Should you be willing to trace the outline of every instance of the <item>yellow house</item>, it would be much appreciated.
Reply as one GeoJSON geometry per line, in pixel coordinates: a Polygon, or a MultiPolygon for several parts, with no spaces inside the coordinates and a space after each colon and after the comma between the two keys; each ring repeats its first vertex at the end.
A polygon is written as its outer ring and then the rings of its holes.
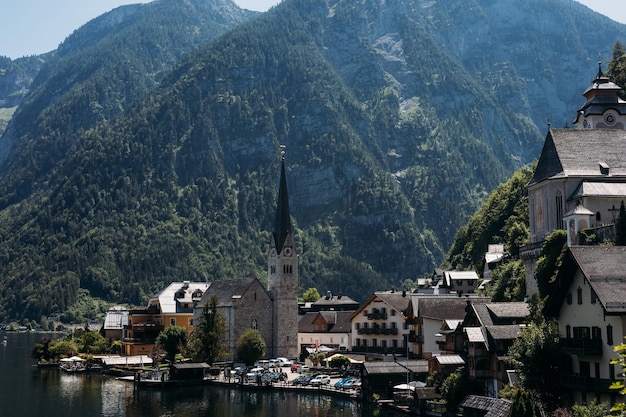
{"type": "Polygon", "coordinates": [[[124,354],[128,356],[141,355],[152,356],[156,347],[155,341],[160,332],[171,326],[178,326],[186,328],[190,333],[193,329],[193,313],[195,304],[201,299],[202,295],[209,287],[210,283],[183,281],[185,282],[174,282],[150,299],[146,308],[130,310],[128,318],[128,324],[124,326],[125,334],[123,340],[124,354]]]}

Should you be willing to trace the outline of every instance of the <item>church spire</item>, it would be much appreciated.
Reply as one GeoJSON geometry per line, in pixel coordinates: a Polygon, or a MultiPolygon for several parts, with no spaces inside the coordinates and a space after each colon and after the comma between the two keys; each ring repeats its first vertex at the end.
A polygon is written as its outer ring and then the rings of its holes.
{"type": "Polygon", "coordinates": [[[281,170],[278,194],[277,207],[274,230],[273,234],[277,252],[281,253],[284,244],[287,236],[292,230],[289,206],[288,195],[285,172],[285,146],[281,144],[281,170]]]}

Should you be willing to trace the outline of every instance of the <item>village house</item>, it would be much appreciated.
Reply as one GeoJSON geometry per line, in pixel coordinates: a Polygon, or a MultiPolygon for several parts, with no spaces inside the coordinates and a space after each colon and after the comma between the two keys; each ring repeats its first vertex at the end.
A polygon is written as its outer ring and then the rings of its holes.
{"type": "Polygon", "coordinates": [[[470,379],[482,384],[484,388],[484,395],[498,399],[498,393],[505,385],[509,384],[508,368],[505,361],[508,350],[524,328],[529,312],[528,304],[523,302],[503,302],[495,303],[468,300],[468,307],[466,317],[455,333],[456,338],[462,337],[464,349],[463,353],[466,359],[470,379]]]}
{"type": "Polygon", "coordinates": [[[467,305],[469,298],[484,302],[490,301],[489,297],[479,297],[475,294],[462,297],[455,294],[438,294],[418,292],[414,292],[409,295],[409,302],[406,312],[406,324],[408,328],[408,339],[410,346],[410,350],[415,357],[427,359],[434,356],[446,353],[446,334],[442,333],[442,328],[453,323],[457,323],[465,318],[467,305]]]}
{"type": "Polygon", "coordinates": [[[139,355],[154,356],[155,342],[160,332],[171,326],[181,326],[191,332],[193,328],[193,313],[195,305],[199,302],[203,294],[209,287],[209,283],[183,281],[185,282],[173,282],[149,300],[146,308],[130,310],[128,314],[128,322],[124,327],[125,337],[122,339],[124,354],[128,356],[139,355]]]}
{"type": "Polygon", "coordinates": [[[375,292],[351,317],[352,324],[351,328],[352,334],[352,352],[387,354],[404,355],[410,354],[407,342],[408,331],[404,317],[404,313],[409,303],[409,298],[406,291],[399,292],[393,290],[375,292]]]}
{"type": "Polygon", "coordinates": [[[570,400],[578,404],[588,403],[595,400],[613,405],[616,401],[625,402],[625,397],[608,388],[621,372],[619,365],[610,364],[610,361],[617,358],[613,348],[624,341],[626,334],[626,257],[626,246],[571,246],[564,258],[552,291],[544,308],[544,315],[558,319],[560,341],[559,346],[569,359],[561,373],[561,385],[568,391],[570,400]]]}
{"type": "Polygon", "coordinates": [[[352,333],[350,317],[353,315],[353,311],[319,311],[306,313],[299,321],[298,332],[298,336],[300,357],[303,357],[312,352],[318,352],[321,346],[328,351],[338,351],[345,352],[350,349],[352,333]]]}

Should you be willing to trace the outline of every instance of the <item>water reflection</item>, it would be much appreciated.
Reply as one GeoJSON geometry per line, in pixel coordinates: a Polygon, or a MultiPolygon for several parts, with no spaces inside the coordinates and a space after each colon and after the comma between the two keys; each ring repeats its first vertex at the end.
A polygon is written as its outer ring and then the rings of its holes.
{"type": "Polygon", "coordinates": [[[213,386],[158,389],[135,389],[133,383],[98,374],[86,374],[76,375],[63,373],[56,369],[36,369],[30,356],[33,344],[41,339],[41,334],[11,334],[8,345],[0,349],[0,401],[3,405],[1,415],[14,415],[22,417],[38,417],[44,415],[71,417],[150,417],[154,416],[191,417],[264,417],[287,416],[314,417],[395,417],[400,416],[387,410],[314,393],[272,391],[260,392],[227,387],[213,386]]]}

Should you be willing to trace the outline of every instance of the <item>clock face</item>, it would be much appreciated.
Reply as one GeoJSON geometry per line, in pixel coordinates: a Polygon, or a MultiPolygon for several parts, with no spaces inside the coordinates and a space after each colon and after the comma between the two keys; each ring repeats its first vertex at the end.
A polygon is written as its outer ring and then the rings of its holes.
{"type": "Polygon", "coordinates": [[[285,257],[286,256],[291,256],[292,254],[292,249],[290,247],[286,247],[284,250],[285,257]]]}
{"type": "Polygon", "coordinates": [[[609,126],[611,126],[615,124],[616,120],[616,115],[611,112],[604,114],[604,122],[609,126]]]}

